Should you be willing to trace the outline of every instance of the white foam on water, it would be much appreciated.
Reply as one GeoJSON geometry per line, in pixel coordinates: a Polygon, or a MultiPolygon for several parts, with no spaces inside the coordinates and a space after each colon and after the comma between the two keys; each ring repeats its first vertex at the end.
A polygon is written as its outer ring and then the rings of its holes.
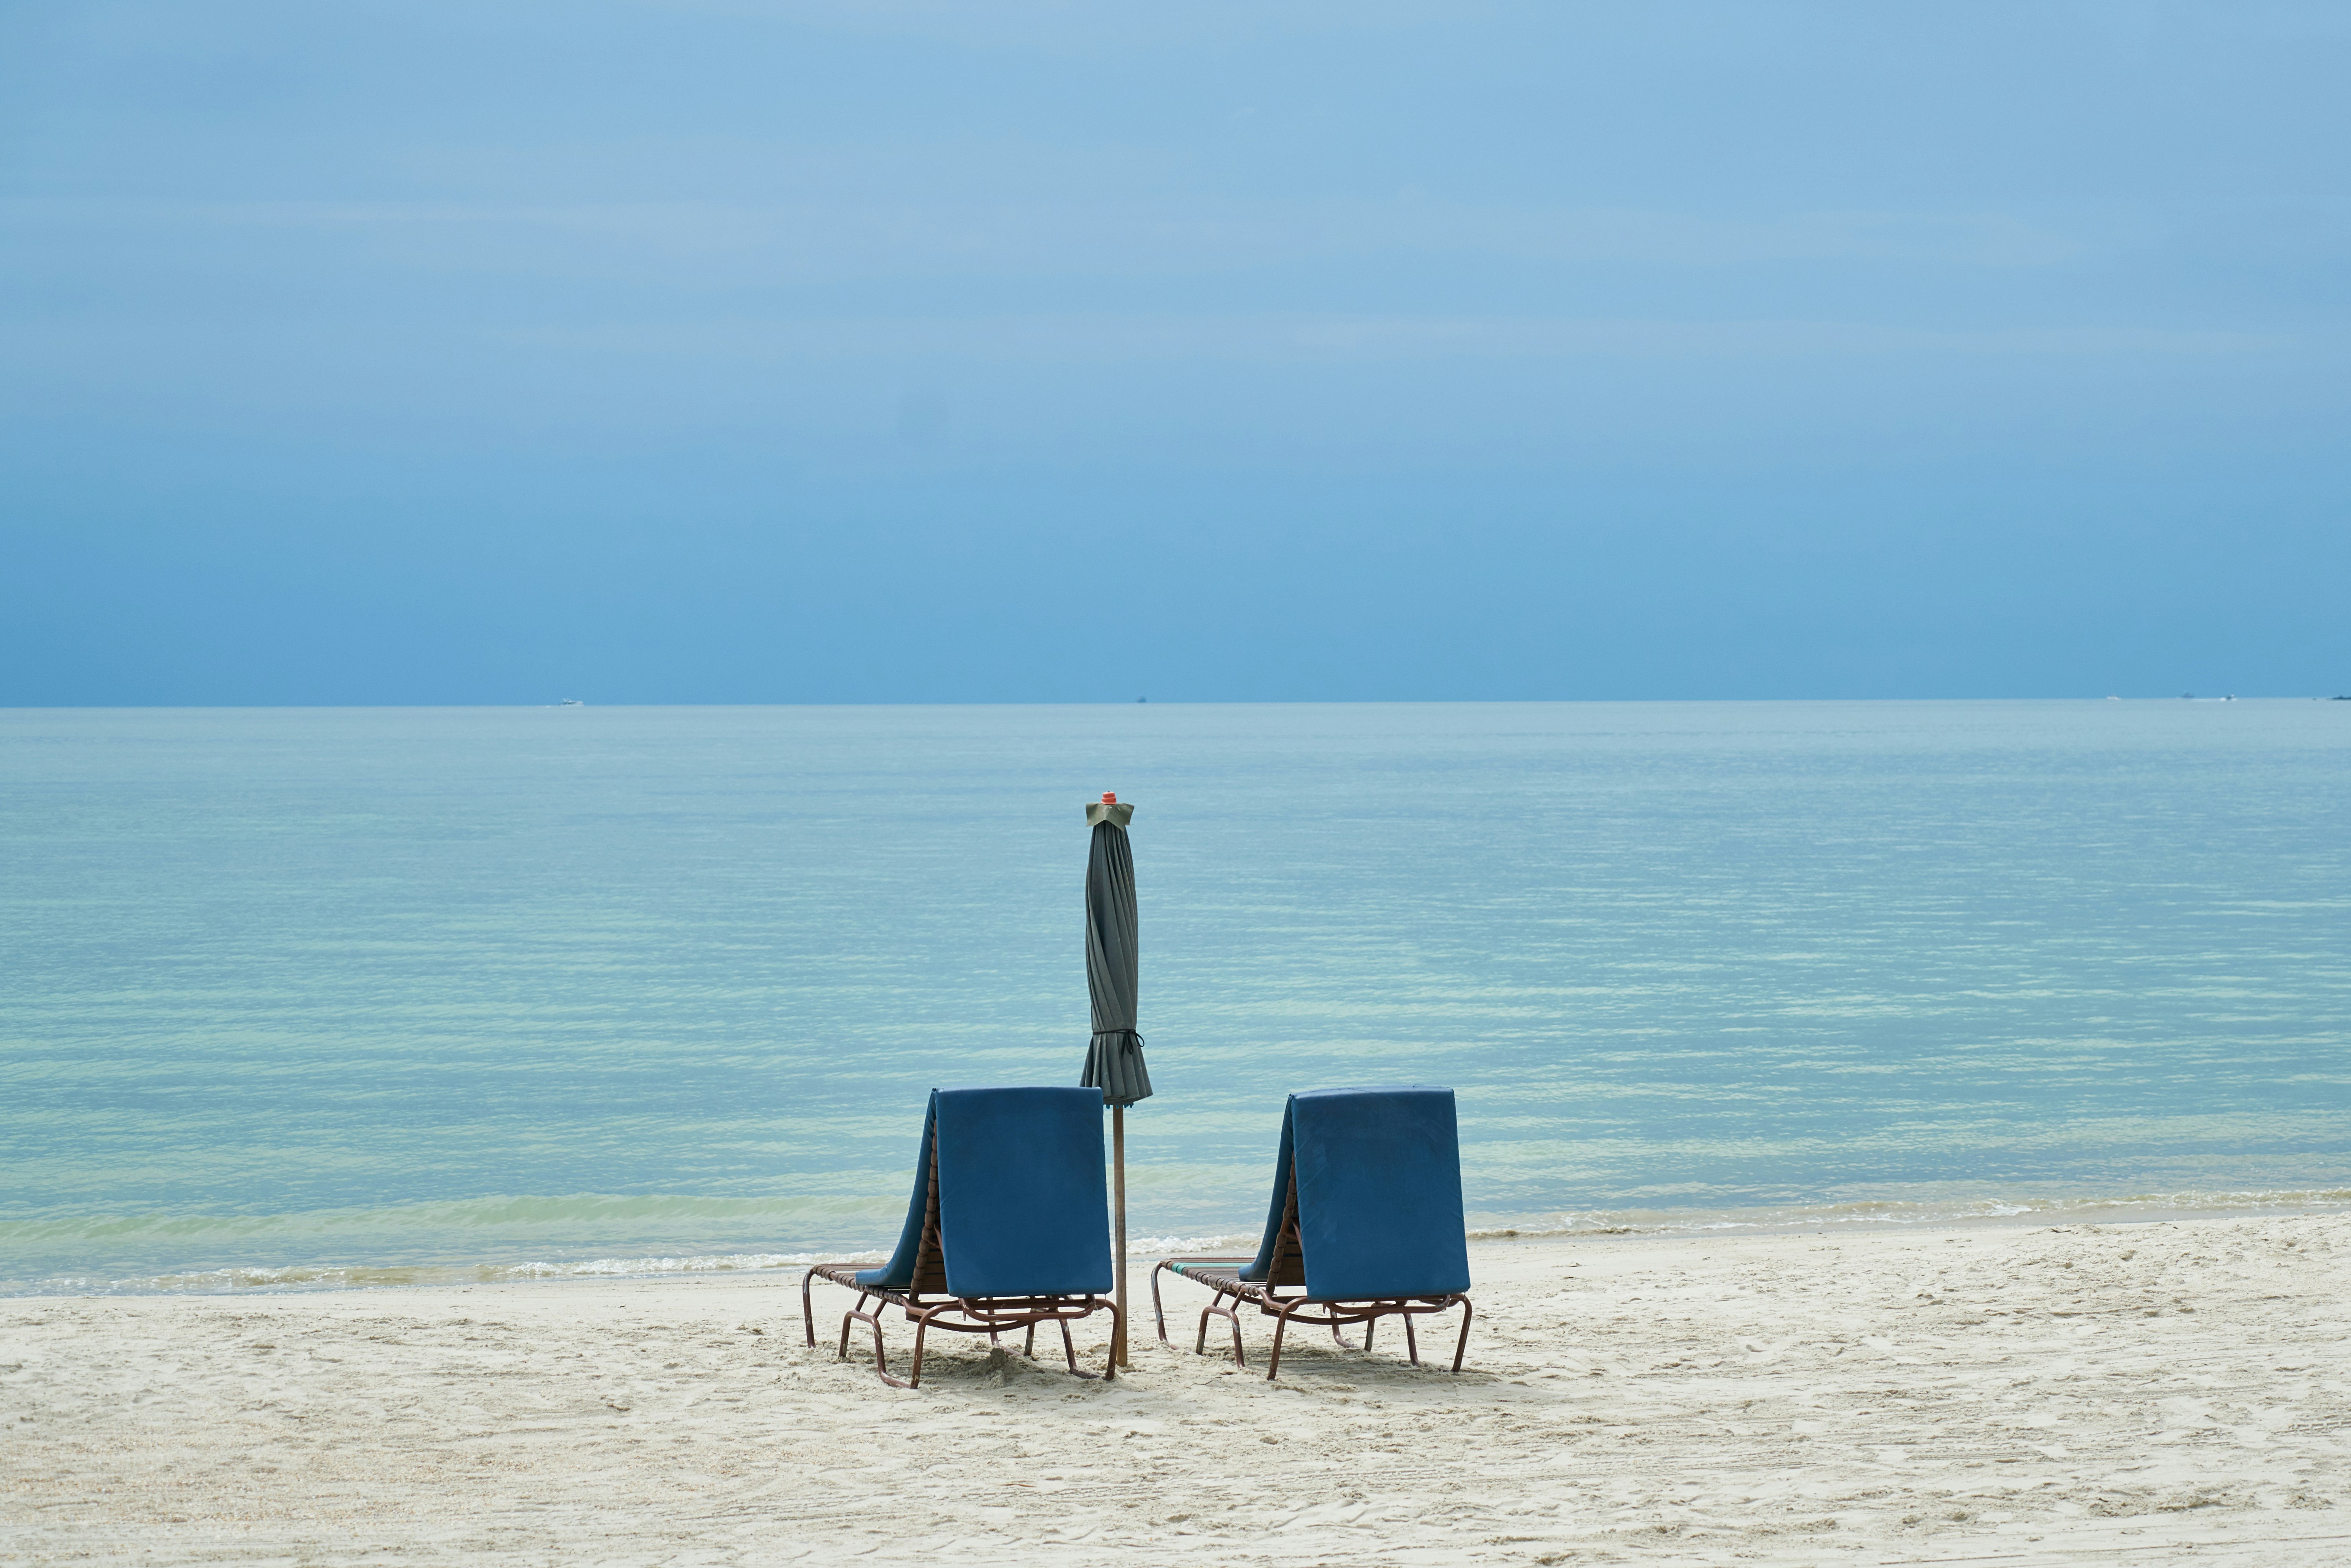
{"type": "Polygon", "coordinates": [[[1726,1210],[1633,1210],[1574,1212],[1513,1226],[1472,1228],[1471,1239],[1534,1239],[1608,1235],[1664,1235],[1733,1231],[1771,1231],[1831,1228],[1900,1228],[2022,1220],[2034,1222],[2095,1219],[2117,1222],[2234,1213],[2323,1212],[2351,1208],[2351,1187],[2292,1190],[2241,1190],[2135,1195],[1901,1201],[1867,1200],[1726,1210]]]}
{"type": "MultiPolygon", "coordinates": [[[[1470,1240],[1758,1233],[1838,1228],[1889,1229],[1980,1223],[2144,1222],[2165,1218],[2235,1214],[2327,1212],[2351,1208],[2351,1187],[2289,1190],[2252,1189],[2127,1195],[1905,1201],[1865,1200],[1734,1209],[1579,1211],[1531,1218],[1516,1225],[1472,1227],[1470,1240]]],[[[33,1281],[0,1282],[0,1295],[235,1293],[640,1278],[788,1270],[821,1261],[878,1266],[889,1254],[872,1249],[816,1252],[685,1252],[474,1263],[365,1264],[229,1267],[116,1279],[61,1275],[33,1281]]],[[[1254,1231],[1131,1238],[1129,1259],[1254,1253],[1259,1238],[1254,1231]]]]}
{"type": "Polygon", "coordinates": [[[233,1267],[111,1280],[62,1275],[14,1287],[0,1287],[0,1294],[181,1294],[413,1287],[597,1278],[621,1278],[790,1270],[820,1261],[873,1266],[884,1260],[885,1254],[869,1253],[734,1253],[601,1258],[563,1261],[528,1260],[511,1263],[233,1267]]]}
{"type": "Polygon", "coordinates": [[[1191,1237],[1171,1236],[1129,1239],[1128,1254],[1130,1258],[1255,1253],[1260,1238],[1253,1233],[1227,1233],[1191,1237]]]}

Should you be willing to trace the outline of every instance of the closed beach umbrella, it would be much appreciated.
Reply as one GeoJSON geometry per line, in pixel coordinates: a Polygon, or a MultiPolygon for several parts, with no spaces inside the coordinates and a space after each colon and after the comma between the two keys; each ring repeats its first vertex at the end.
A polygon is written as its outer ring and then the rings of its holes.
{"type": "Polygon", "coordinates": [[[1113,1114],[1115,1290],[1121,1324],[1114,1356],[1119,1364],[1126,1364],[1125,1325],[1127,1315],[1126,1219],[1123,1173],[1123,1110],[1153,1092],[1143,1054],[1144,1039],[1136,1032],[1139,962],[1137,908],[1131,851],[1126,830],[1134,808],[1109,794],[1085,808],[1092,836],[1086,881],[1086,965],[1092,1006],[1092,1031],[1081,1086],[1100,1089],[1113,1114]]]}

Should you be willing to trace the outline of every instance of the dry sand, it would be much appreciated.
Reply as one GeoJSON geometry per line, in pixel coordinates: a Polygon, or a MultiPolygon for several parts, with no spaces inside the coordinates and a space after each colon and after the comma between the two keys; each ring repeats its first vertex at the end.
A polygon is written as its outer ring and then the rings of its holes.
{"type": "MultiPolygon", "coordinates": [[[[1130,1378],[1084,1384],[948,1336],[911,1393],[801,1344],[796,1280],[773,1275],[215,1298],[47,1298],[0,1302],[0,1560],[53,1562],[135,1556],[152,1561],[747,1563],[796,1561],[1317,1563],[2351,1563],[2351,1216],[2302,1216],[2122,1226],[1488,1243],[1472,1249],[1480,1315],[1460,1377],[1300,1336],[1278,1385],[1152,1342],[1146,1303],[1130,1378]]],[[[1186,1344],[1196,1288],[1170,1285],[1186,1344]]],[[[846,1301],[819,1287],[823,1342],[846,1301]]],[[[1259,1369],[1270,1324],[1249,1327],[1259,1369]]]]}

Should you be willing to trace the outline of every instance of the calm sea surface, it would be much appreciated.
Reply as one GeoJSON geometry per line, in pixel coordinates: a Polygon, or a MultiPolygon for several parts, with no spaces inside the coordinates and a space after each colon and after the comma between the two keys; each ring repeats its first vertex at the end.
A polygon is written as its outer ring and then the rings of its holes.
{"type": "Polygon", "coordinates": [[[1108,788],[1133,800],[1144,948],[1142,1027],[1158,1096],[1129,1115],[1134,1230],[1144,1238],[1229,1237],[1259,1218],[1285,1091],[1376,1082],[1457,1087],[1472,1223],[1524,1229],[1736,1222],[1888,1222],[1965,1212],[2351,1203],[2351,703],[2106,702],[0,712],[0,1289],[193,1288],[768,1264],[881,1247],[895,1233],[925,1091],[935,1084],[1077,1081],[1089,1024],[1081,954],[1082,802],[1108,788]]]}

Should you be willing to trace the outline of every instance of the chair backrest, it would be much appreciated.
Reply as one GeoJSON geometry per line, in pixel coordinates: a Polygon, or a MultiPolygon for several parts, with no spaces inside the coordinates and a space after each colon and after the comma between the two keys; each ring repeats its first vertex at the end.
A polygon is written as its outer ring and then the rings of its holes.
{"type": "Polygon", "coordinates": [[[940,1229],[948,1293],[968,1297],[1107,1292],[1113,1286],[1101,1092],[1097,1088],[1020,1087],[934,1091],[940,1229]]]}
{"type": "Polygon", "coordinates": [[[1309,1299],[1334,1301],[1443,1295],[1469,1289],[1454,1092],[1448,1088],[1321,1090],[1291,1095],[1286,1107],[1270,1212],[1259,1253],[1243,1277],[1276,1284],[1302,1283],[1309,1299]]]}
{"type": "Polygon", "coordinates": [[[894,1255],[882,1269],[860,1272],[860,1283],[970,1297],[1106,1292],[1113,1282],[1099,1089],[1017,1087],[933,1091],[925,1117],[908,1213],[894,1255]]]}

